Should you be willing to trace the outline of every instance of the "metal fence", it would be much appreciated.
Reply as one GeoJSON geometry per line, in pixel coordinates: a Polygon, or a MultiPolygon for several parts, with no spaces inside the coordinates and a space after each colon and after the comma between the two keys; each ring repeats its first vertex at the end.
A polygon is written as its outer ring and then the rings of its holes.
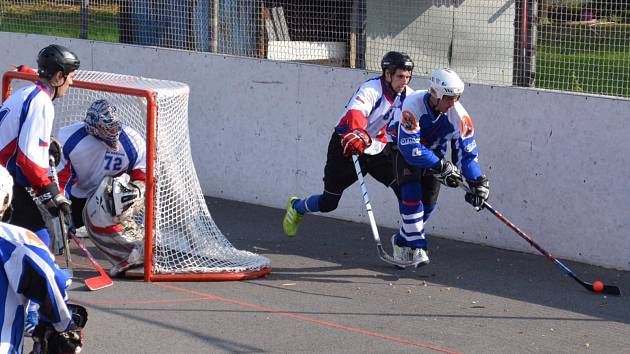
{"type": "Polygon", "coordinates": [[[418,74],[427,74],[432,68],[451,66],[468,82],[534,87],[626,97],[630,97],[630,0],[429,0],[206,0],[0,0],[0,31],[33,33],[154,46],[290,61],[378,70],[380,58],[389,50],[405,51],[415,60],[418,74]]]}

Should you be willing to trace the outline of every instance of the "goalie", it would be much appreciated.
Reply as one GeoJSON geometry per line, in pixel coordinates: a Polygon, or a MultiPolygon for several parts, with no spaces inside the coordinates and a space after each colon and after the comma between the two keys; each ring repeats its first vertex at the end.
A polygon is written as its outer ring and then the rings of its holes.
{"type": "MultiPolygon", "coordinates": [[[[21,227],[0,222],[0,254],[2,254],[2,265],[0,269],[0,287],[2,288],[3,310],[0,318],[3,324],[0,334],[0,353],[21,353],[23,348],[23,330],[27,306],[30,301],[39,304],[39,313],[41,318],[33,334],[34,344],[34,353],[74,353],[80,351],[82,344],[82,329],[87,321],[87,310],[81,306],[66,304],[67,296],[66,290],[71,281],[67,273],[61,270],[54,262],[54,257],[44,243],[32,232],[21,227]]],[[[0,219],[10,206],[13,194],[13,179],[5,168],[0,165],[0,219]]]]}
{"type": "Polygon", "coordinates": [[[117,114],[117,108],[104,98],[91,103],[84,121],[61,128],[59,138],[62,144],[62,155],[59,170],[59,179],[67,197],[72,201],[72,220],[75,227],[85,226],[88,235],[97,248],[102,251],[113,265],[109,272],[111,276],[115,276],[132,267],[143,264],[143,225],[138,222],[144,203],[146,160],[146,143],[139,133],[121,122],[117,114]]]}

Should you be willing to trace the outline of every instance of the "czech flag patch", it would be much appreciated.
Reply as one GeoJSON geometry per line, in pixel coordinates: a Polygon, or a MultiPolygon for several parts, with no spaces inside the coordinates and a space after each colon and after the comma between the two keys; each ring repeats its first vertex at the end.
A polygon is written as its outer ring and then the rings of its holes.
{"type": "Polygon", "coordinates": [[[48,147],[48,141],[47,143],[44,139],[43,141],[40,137],[39,142],[39,146],[42,147],[48,147]]]}

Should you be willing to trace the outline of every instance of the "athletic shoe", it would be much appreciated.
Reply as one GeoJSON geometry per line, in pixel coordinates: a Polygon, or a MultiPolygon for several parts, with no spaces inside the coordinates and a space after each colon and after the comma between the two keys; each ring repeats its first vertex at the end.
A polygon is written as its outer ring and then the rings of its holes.
{"type": "MultiPolygon", "coordinates": [[[[393,251],[393,256],[395,260],[403,262],[413,262],[413,266],[416,268],[423,266],[430,263],[430,261],[426,250],[421,248],[412,248],[408,247],[400,246],[396,243],[396,238],[398,234],[393,234],[391,239],[393,251]]],[[[396,266],[401,269],[405,267],[396,266]]]]}
{"type": "Polygon", "coordinates": [[[287,206],[286,213],[283,220],[283,227],[284,231],[287,236],[292,237],[296,235],[300,221],[301,222],[303,215],[298,212],[293,206],[293,201],[300,199],[295,196],[291,196],[287,202],[287,206]]]}
{"type": "Polygon", "coordinates": [[[24,335],[30,337],[38,323],[39,318],[38,313],[37,311],[28,311],[25,323],[24,331],[24,335]]]}

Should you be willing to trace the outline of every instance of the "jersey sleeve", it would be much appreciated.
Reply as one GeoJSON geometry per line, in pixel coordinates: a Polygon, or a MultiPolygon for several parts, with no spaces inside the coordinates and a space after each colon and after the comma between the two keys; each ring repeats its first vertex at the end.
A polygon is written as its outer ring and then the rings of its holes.
{"type": "Polygon", "coordinates": [[[430,168],[435,166],[441,160],[433,152],[422,144],[422,133],[419,122],[413,111],[408,105],[404,104],[400,114],[397,140],[398,144],[398,149],[408,163],[413,166],[420,168],[430,168]]]}
{"type": "Polygon", "coordinates": [[[368,126],[368,121],[367,117],[371,114],[379,97],[379,93],[374,88],[364,84],[360,87],[347,104],[345,113],[335,128],[335,130],[338,134],[342,135],[357,129],[364,129],[368,126]]]}
{"type": "Polygon", "coordinates": [[[52,103],[45,101],[39,96],[31,102],[23,125],[22,126],[18,140],[17,156],[16,161],[22,172],[25,176],[30,185],[34,188],[39,189],[50,183],[48,176],[48,170],[49,146],[54,116],[54,108],[52,103]]]}
{"type": "Polygon", "coordinates": [[[456,127],[451,146],[452,148],[452,160],[460,169],[465,178],[469,180],[476,180],[482,173],[478,161],[478,150],[474,135],[475,131],[474,125],[467,112],[462,105],[458,102],[452,110],[453,117],[451,119],[456,127]]]}
{"type": "Polygon", "coordinates": [[[130,165],[127,172],[129,175],[131,181],[139,181],[146,182],[146,141],[138,133],[133,130],[129,129],[128,134],[133,145],[133,148],[135,152],[135,156],[130,156],[130,165]]]}
{"type": "MultiPolygon", "coordinates": [[[[66,305],[67,297],[66,289],[69,284],[69,276],[59,269],[54,262],[52,256],[43,243],[39,246],[33,245],[19,244],[4,266],[11,288],[25,297],[39,304],[39,312],[42,320],[51,323],[57,331],[65,331],[71,323],[71,314],[66,305]]],[[[26,234],[26,238],[33,240],[32,244],[40,242],[36,235],[26,230],[20,230],[26,234]]]]}

